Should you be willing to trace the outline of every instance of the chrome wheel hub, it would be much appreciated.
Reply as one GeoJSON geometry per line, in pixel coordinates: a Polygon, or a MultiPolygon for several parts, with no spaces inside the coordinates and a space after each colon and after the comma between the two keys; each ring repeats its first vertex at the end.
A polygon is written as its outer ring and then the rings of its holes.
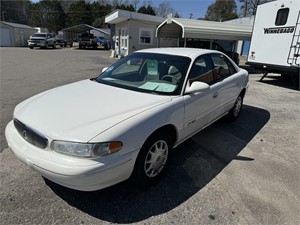
{"type": "Polygon", "coordinates": [[[233,112],[235,117],[237,117],[239,115],[242,105],[242,98],[243,97],[239,96],[235,104],[233,112]]]}
{"type": "Polygon", "coordinates": [[[149,177],[154,177],[158,175],[162,170],[167,160],[168,154],[168,145],[164,140],[160,140],[153,144],[152,146],[148,152],[146,156],[145,162],[144,165],[145,174],[149,177]]]}

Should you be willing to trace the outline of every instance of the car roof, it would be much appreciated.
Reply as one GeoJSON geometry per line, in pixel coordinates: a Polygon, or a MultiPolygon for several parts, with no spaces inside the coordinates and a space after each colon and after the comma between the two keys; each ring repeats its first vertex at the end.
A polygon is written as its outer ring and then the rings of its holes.
{"type": "Polygon", "coordinates": [[[209,53],[221,53],[221,52],[214,50],[205,49],[195,48],[174,47],[173,47],[168,47],[170,48],[153,48],[145,49],[137,51],[135,52],[142,53],[150,53],[165,54],[172,55],[183,56],[193,58],[195,58],[201,55],[209,53]]]}

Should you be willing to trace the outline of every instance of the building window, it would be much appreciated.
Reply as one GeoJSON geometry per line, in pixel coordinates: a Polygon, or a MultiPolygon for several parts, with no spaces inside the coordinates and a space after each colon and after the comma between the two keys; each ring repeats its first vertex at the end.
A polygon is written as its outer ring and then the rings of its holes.
{"type": "Polygon", "coordinates": [[[126,48],[127,50],[128,46],[128,32],[127,28],[122,28],[120,37],[121,39],[121,48],[126,48]]]}
{"type": "Polygon", "coordinates": [[[142,45],[152,45],[153,43],[153,29],[147,28],[140,28],[139,31],[139,44],[142,45]]]}
{"type": "Polygon", "coordinates": [[[286,24],[287,22],[288,17],[289,13],[289,8],[282,8],[284,9],[279,9],[277,13],[275,24],[277,26],[281,26],[286,24]]]}

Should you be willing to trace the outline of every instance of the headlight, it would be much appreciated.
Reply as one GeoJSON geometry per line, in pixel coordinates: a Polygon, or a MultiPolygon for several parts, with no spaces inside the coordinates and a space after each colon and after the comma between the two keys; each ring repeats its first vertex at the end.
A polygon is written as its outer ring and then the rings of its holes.
{"type": "Polygon", "coordinates": [[[98,143],[79,143],[60,141],[53,141],[51,145],[51,148],[55,151],[59,153],[80,157],[93,158],[101,156],[105,156],[116,152],[120,150],[123,146],[122,142],[114,141],[116,142],[98,143]]]}

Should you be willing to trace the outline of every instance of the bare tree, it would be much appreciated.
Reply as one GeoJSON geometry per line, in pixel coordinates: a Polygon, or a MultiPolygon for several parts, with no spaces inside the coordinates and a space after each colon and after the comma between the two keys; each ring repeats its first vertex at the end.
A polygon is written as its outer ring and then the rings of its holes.
{"type": "Polygon", "coordinates": [[[131,0],[131,6],[132,4],[135,10],[136,11],[137,11],[137,7],[140,2],[140,0],[131,0]]]}
{"type": "Polygon", "coordinates": [[[171,6],[170,2],[166,1],[163,1],[165,2],[160,3],[157,9],[156,10],[156,14],[157,16],[166,17],[170,14],[172,14],[173,17],[174,15],[178,14],[176,10],[171,6]]]}
{"type": "Polygon", "coordinates": [[[111,2],[113,6],[119,6],[125,3],[124,2],[123,0],[112,0],[111,2]]]}
{"type": "Polygon", "coordinates": [[[275,0],[238,0],[242,3],[241,8],[241,12],[242,16],[246,17],[248,16],[255,15],[258,5],[266,3],[275,0]]]}

